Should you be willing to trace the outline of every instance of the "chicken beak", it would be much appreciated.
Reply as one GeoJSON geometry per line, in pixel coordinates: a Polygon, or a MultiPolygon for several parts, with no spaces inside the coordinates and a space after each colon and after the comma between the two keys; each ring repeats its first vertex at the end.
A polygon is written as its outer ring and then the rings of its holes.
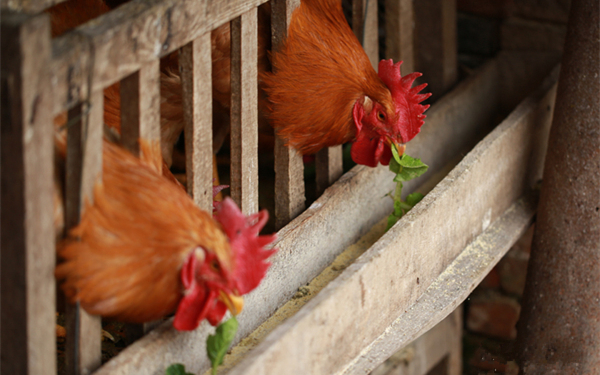
{"type": "Polygon", "coordinates": [[[244,302],[243,297],[233,294],[228,294],[221,290],[220,292],[219,300],[223,302],[227,307],[231,313],[231,314],[235,316],[239,314],[243,310],[244,302]]]}
{"type": "Polygon", "coordinates": [[[404,153],[406,148],[406,144],[404,143],[394,142],[393,140],[389,139],[390,145],[391,148],[392,144],[395,145],[398,152],[399,156],[402,156],[404,153]]]}

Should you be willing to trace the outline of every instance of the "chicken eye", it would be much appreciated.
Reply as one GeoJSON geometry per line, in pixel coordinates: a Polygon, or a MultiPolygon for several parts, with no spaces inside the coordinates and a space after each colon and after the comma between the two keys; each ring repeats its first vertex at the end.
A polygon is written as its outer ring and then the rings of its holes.
{"type": "Polygon", "coordinates": [[[210,264],[210,266],[214,271],[219,272],[220,272],[220,264],[215,260],[213,260],[210,264]]]}
{"type": "Polygon", "coordinates": [[[382,112],[378,112],[378,115],[377,115],[380,121],[384,121],[385,119],[385,114],[382,112]]]}

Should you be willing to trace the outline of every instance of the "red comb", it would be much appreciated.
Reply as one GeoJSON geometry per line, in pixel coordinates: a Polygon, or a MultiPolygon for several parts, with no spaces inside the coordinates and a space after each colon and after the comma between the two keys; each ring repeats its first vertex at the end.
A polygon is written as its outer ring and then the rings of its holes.
{"type": "Polygon", "coordinates": [[[215,214],[215,218],[222,226],[229,239],[235,264],[232,273],[232,277],[240,294],[245,294],[257,287],[266,274],[266,272],[270,265],[267,259],[277,251],[273,249],[268,250],[263,248],[276,239],[276,234],[270,235],[260,236],[259,233],[266,223],[268,219],[268,214],[266,210],[250,215],[246,217],[239,209],[232,199],[228,197],[219,205],[215,214]]]}
{"type": "Polygon", "coordinates": [[[415,80],[423,74],[415,72],[402,77],[400,71],[401,61],[395,64],[392,59],[389,60],[380,60],[378,73],[379,77],[390,90],[393,99],[396,105],[396,109],[400,119],[399,124],[399,129],[396,129],[400,134],[404,143],[408,142],[418,134],[426,116],[422,113],[429,108],[429,105],[418,104],[432,95],[431,93],[423,94],[418,93],[428,85],[425,83],[411,89],[411,87],[415,80]]]}

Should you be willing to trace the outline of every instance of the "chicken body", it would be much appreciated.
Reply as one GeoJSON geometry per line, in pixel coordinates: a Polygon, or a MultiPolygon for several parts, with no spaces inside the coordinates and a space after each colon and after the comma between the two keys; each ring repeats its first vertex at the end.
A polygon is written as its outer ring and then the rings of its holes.
{"type": "Polygon", "coordinates": [[[397,73],[384,76],[375,72],[368,58],[344,17],[340,0],[303,0],[292,16],[288,31],[288,36],[280,50],[273,53],[272,58],[273,72],[262,74],[265,90],[268,96],[271,122],[277,133],[289,145],[303,154],[314,153],[323,148],[353,141],[352,156],[355,162],[375,167],[379,162],[387,165],[391,157],[391,143],[396,144],[401,153],[404,149],[404,144],[415,136],[423,122],[425,106],[417,104],[429,96],[417,94],[425,85],[411,89],[412,82],[420,73],[414,73],[406,77],[400,77],[399,65],[392,64],[397,73]]]}
{"type": "Polygon", "coordinates": [[[102,182],[95,185],[93,203],[85,206],[80,224],[70,231],[67,238],[58,245],[58,254],[64,260],[56,268],[56,279],[63,280],[62,288],[70,302],[78,301],[87,312],[123,321],[139,323],[155,320],[177,310],[174,325],[179,330],[193,330],[205,317],[214,325],[220,321],[227,307],[235,314],[239,308],[239,296],[255,288],[264,276],[269,264],[265,261],[274,251],[263,249],[275,236],[258,236],[268,217],[265,211],[246,219],[231,200],[226,200],[216,214],[216,220],[208,213],[199,209],[183,190],[163,176],[150,145],[141,141],[142,159],[137,158],[118,146],[106,141],[104,145],[102,182]]]}

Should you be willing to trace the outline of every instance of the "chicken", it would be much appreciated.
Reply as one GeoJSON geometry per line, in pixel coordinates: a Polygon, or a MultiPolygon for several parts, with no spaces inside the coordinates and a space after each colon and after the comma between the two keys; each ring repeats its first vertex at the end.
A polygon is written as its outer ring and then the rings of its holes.
{"type": "Polygon", "coordinates": [[[422,113],[430,106],[418,104],[431,95],[419,93],[427,84],[411,88],[414,81],[421,73],[412,73],[404,77],[400,75],[400,63],[393,64],[392,60],[379,62],[379,74],[373,69],[367,56],[347,23],[343,13],[340,0],[304,0],[292,15],[287,38],[280,49],[272,54],[273,73],[263,73],[261,77],[269,100],[270,120],[277,133],[287,144],[303,154],[315,153],[322,148],[352,142],[351,156],[356,163],[374,167],[380,163],[387,165],[392,156],[391,143],[395,144],[401,154],[404,150],[404,144],[412,139],[419,131],[425,117],[422,113]]]}
{"type": "Polygon", "coordinates": [[[67,298],[72,302],[78,302],[87,312],[127,322],[138,323],[153,321],[175,311],[174,327],[179,330],[194,330],[204,318],[215,326],[221,319],[228,308],[235,315],[243,306],[241,296],[258,286],[269,266],[267,258],[276,251],[263,249],[276,237],[257,235],[269,218],[266,210],[245,218],[229,197],[218,206],[215,217],[199,209],[184,191],[161,174],[160,165],[147,142],[140,141],[141,158],[136,157],[120,147],[104,141],[103,180],[95,186],[93,204],[86,204],[80,224],[70,231],[67,238],[58,245],[58,254],[64,260],[56,268],[55,273],[67,298]]]}

